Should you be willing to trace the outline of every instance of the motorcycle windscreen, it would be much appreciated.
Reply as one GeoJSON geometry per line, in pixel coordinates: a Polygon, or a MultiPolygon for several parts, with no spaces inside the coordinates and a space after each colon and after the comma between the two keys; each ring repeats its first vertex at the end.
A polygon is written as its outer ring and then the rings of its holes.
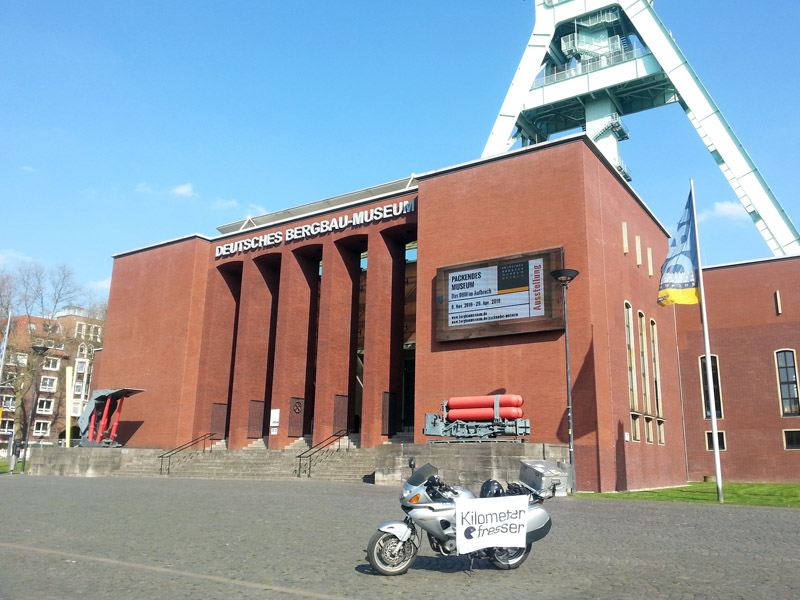
{"type": "Polygon", "coordinates": [[[430,476],[438,474],[438,469],[429,463],[415,471],[413,475],[407,480],[407,483],[413,486],[418,486],[425,482],[430,476]]]}

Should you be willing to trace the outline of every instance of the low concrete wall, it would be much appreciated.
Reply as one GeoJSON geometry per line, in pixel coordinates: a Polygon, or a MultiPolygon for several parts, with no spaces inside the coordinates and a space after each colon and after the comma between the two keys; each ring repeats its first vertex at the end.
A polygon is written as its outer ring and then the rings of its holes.
{"type": "MultiPolygon", "coordinates": [[[[476,490],[486,479],[493,478],[504,484],[519,480],[521,459],[543,459],[555,464],[568,462],[568,447],[533,443],[481,442],[463,443],[385,444],[375,448],[375,484],[400,486],[410,475],[408,459],[413,456],[419,468],[429,462],[438,468],[441,479],[450,485],[460,485],[476,490]]],[[[46,475],[92,477],[109,476],[127,464],[143,460],[151,460],[165,451],[158,449],[119,448],[74,448],[47,447],[30,449],[29,473],[33,475],[46,475]]]]}
{"type": "Polygon", "coordinates": [[[81,448],[46,447],[42,448],[32,448],[29,462],[30,466],[29,475],[54,475],[65,476],[98,477],[108,476],[129,462],[134,462],[138,457],[161,454],[163,450],[117,448],[81,448]]]}
{"type": "Polygon", "coordinates": [[[438,468],[440,478],[449,485],[458,485],[476,489],[487,479],[492,478],[504,483],[520,480],[520,460],[546,460],[556,465],[560,462],[568,463],[569,458],[568,447],[536,443],[478,442],[461,443],[389,444],[376,447],[375,483],[382,485],[401,485],[410,475],[408,461],[411,456],[415,458],[417,467],[430,463],[438,468]]]}

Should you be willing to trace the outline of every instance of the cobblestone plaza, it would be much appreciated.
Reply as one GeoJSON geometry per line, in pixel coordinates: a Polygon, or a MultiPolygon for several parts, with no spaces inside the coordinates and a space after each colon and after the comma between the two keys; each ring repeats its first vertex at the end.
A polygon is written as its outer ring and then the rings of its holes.
{"type": "Polygon", "coordinates": [[[800,592],[800,509],[574,498],[556,498],[545,503],[555,522],[549,536],[535,545],[529,560],[516,571],[500,572],[484,561],[476,561],[470,575],[467,557],[436,557],[426,545],[407,575],[384,578],[373,573],[364,557],[367,541],[379,523],[402,517],[396,487],[300,480],[291,482],[160,479],[37,477],[0,475],[0,496],[7,517],[0,542],[0,600],[104,598],[174,600],[188,598],[252,599],[277,598],[365,599],[415,597],[562,599],[611,598],[796,598],[800,592]]]}

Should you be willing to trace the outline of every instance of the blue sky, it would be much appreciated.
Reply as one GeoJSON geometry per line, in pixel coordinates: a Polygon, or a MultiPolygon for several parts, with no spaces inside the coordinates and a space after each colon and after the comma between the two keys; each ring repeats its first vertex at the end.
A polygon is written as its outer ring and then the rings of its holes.
{"type": "MultiPolygon", "coordinates": [[[[3,0],[0,11],[0,267],[12,269],[22,261],[72,265],[81,283],[101,294],[107,292],[114,254],[194,233],[214,236],[219,225],[479,158],[534,24],[533,0],[288,1],[132,0],[107,1],[3,0]]],[[[789,2],[656,0],[655,7],[790,216],[800,226],[800,204],[796,192],[800,125],[795,104],[800,71],[795,39],[800,8],[789,2]]],[[[678,105],[624,118],[632,137],[619,148],[634,177],[633,186],[667,228],[673,230],[683,208],[691,176],[695,179],[703,260],[708,265],[770,257],[770,252],[678,105]]]]}

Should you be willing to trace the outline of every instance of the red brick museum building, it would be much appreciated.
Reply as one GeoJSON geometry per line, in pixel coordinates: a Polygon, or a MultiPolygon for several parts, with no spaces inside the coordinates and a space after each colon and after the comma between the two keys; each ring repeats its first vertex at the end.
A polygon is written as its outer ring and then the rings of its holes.
{"type": "MultiPolygon", "coordinates": [[[[577,489],[605,491],[677,485],[713,474],[699,372],[701,349],[698,307],[659,307],[656,302],[661,265],[666,257],[669,233],[586,136],[572,136],[221,227],[217,238],[193,235],[115,256],[103,352],[95,372],[94,389],[126,387],[146,389],[127,404],[119,426],[119,441],[130,447],[173,447],[212,431],[237,450],[263,437],[271,449],[282,449],[305,435],[318,442],[343,429],[360,433],[361,447],[374,447],[405,431],[422,444],[425,414],[439,412],[443,400],[456,396],[520,394],[531,426],[530,443],[567,444],[565,325],[562,289],[549,272],[562,267],[580,271],[567,293],[577,489]],[[523,289],[530,302],[522,306],[512,302],[523,289]],[[508,281],[486,282],[495,273],[508,281]]],[[[800,481],[795,348],[800,338],[798,258],[708,270],[707,287],[713,352],[718,362],[725,442],[723,479],[800,481]],[[745,280],[753,295],[731,294],[745,280]]]]}

